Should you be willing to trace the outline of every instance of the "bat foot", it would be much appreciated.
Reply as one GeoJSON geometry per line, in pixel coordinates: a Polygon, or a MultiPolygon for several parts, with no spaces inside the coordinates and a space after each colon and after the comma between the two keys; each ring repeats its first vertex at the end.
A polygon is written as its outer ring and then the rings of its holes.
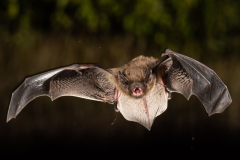
{"type": "Polygon", "coordinates": [[[114,108],[115,112],[119,112],[119,109],[117,107],[117,103],[119,102],[115,101],[114,102],[114,108]]]}
{"type": "Polygon", "coordinates": [[[169,93],[168,94],[168,99],[169,101],[172,97],[171,92],[166,88],[165,87],[165,92],[169,93]]]}
{"type": "Polygon", "coordinates": [[[169,101],[172,97],[171,93],[169,91],[168,95],[168,99],[169,101]]]}

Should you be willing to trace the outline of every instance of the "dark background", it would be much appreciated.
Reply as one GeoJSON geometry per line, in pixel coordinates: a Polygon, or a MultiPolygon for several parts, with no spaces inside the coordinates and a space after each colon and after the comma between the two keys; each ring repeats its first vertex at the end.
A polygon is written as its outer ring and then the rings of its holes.
{"type": "Polygon", "coordinates": [[[83,158],[83,156],[114,159],[151,158],[158,156],[163,159],[173,157],[178,158],[201,159],[235,159],[240,158],[240,64],[240,28],[239,14],[240,1],[230,0],[226,1],[210,0],[143,0],[139,1],[87,0],[43,0],[35,1],[6,0],[0,2],[0,124],[0,153],[1,157],[5,155],[16,158],[48,158],[83,158]],[[23,110],[16,119],[6,123],[6,115],[12,92],[22,83],[25,78],[38,73],[78,62],[82,63],[95,62],[105,68],[118,67],[128,62],[133,58],[139,55],[152,56],[160,59],[165,47],[186,55],[207,65],[214,70],[228,87],[233,103],[222,113],[209,117],[200,101],[193,95],[188,102],[181,94],[173,93],[167,109],[163,114],[157,117],[150,132],[138,123],[126,121],[119,112],[115,123],[111,125],[116,116],[112,105],[73,97],[61,97],[53,102],[47,97],[40,97],[29,103],[23,110]]]}

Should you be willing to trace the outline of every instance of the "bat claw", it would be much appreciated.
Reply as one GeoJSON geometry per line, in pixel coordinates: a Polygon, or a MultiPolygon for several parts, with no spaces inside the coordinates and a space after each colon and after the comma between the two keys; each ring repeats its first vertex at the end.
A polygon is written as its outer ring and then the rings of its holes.
{"type": "Polygon", "coordinates": [[[167,48],[166,50],[165,48],[165,52],[161,54],[161,57],[166,56],[171,52],[173,52],[171,50],[167,48]]]}

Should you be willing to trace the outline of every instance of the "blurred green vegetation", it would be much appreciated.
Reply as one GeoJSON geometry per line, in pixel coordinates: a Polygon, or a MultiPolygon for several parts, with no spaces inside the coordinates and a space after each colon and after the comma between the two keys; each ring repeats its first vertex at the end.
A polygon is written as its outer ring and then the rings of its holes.
{"type": "Polygon", "coordinates": [[[48,33],[54,32],[57,33],[66,33],[70,36],[83,34],[88,36],[93,35],[104,35],[119,36],[123,37],[127,35],[133,35],[136,41],[140,39],[145,41],[149,45],[155,45],[172,48],[185,51],[190,50],[197,52],[192,54],[200,54],[205,53],[216,58],[220,56],[221,58],[225,56],[225,53],[239,55],[231,50],[239,51],[239,13],[240,2],[232,0],[227,1],[207,0],[185,0],[181,1],[175,0],[153,0],[131,1],[121,0],[123,1],[101,0],[97,1],[91,0],[54,0],[50,1],[46,0],[37,1],[25,0],[27,1],[10,0],[0,1],[0,29],[3,41],[6,40],[6,36],[12,36],[17,34],[26,32],[32,34],[31,32],[36,32],[43,36],[48,33]]]}
{"type": "MultiPolygon", "coordinates": [[[[239,121],[240,115],[240,53],[240,9],[239,11],[240,1],[230,0],[226,1],[212,0],[138,0],[131,1],[123,0],[119,1],[107,0],[40,0],[36,1],[28,0],[5,0],[0,2],[0,98],[0,123],[3,128],[0,134],[10,136],[46,133],[53,137],[61,132],[72,131],[73,137],[98,134],[99,137],[116,137],[115,134],[128,137],[122,143],[139,137],[144,138],[148,133],[141,125],[131,122],[127,122],[120,115],[112,129],[110,125],[113,121],[115,116],[112,106],[102,103],[71,97],[62,97],[51,103],[49,98],[39,98],[30,103],[20,114],[17,120],[13,120],[6,124],[5,120],[11,94],[26,77],[48,70],[71,64],[76,62],[81,63],[95,62],[106,68],[119,67],[139,55],[152,56],[161,59],[160,54],[167,48],[191,57],[207,65],[214,70],[228,87],[233,100],[232,104],[222,114],[214,115],[209,118],[199,100],[193,96],[188,102],[182,95],[174,94],[167,110],[161,116],[157,117],[152,129],[154,136],[176,136],[175,134],[193,135],[197,136],[197,132],[207,134],[206,130],[212,131],[222,129],[225,135],[233,135],[240,132],[240,125],[239,121]]],[[[131,143],[138,144],[142,142],[137,141],[131,143]]],[[[216,135],[221,137],[220,131],[216,135]]],[[[4,141],[3,135],[0,140],[4,141]]],[[[105,140],[101,139],[99,143],[105,140]]]]}

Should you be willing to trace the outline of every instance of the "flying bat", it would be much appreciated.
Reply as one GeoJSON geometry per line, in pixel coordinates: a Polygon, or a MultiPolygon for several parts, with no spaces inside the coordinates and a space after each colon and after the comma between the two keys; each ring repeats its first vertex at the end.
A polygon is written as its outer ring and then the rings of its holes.
{"type": "Polygon", "coordinates": [[[7,118],[7,122],[18,115],[21,110],[32,100],[40,96],[49,96],[52,101],[61,96],[73,96],[97,101],[106,102],[113,105],[115,110],[120,112],[126,120],[137,122],[150,130],[155,118],[166,110],[168,101],[171,97],[171,92],[176,92],[180,93],[188,100],[192,94],[198,97],[205,108],[209,116],[215,113],[221,113],[229,106],[232,100],[226,85],[225,85],[214,71],[203,64],[193,59],[170,50],[166,49],[162,56],[164,56],[163,61],[152,57],[139,56],[121,67],[117,68],[104,69],[96,64],[75,64],[36,75],[25,79],[23,83],[13,92],[8,111],[7,118]]]}

